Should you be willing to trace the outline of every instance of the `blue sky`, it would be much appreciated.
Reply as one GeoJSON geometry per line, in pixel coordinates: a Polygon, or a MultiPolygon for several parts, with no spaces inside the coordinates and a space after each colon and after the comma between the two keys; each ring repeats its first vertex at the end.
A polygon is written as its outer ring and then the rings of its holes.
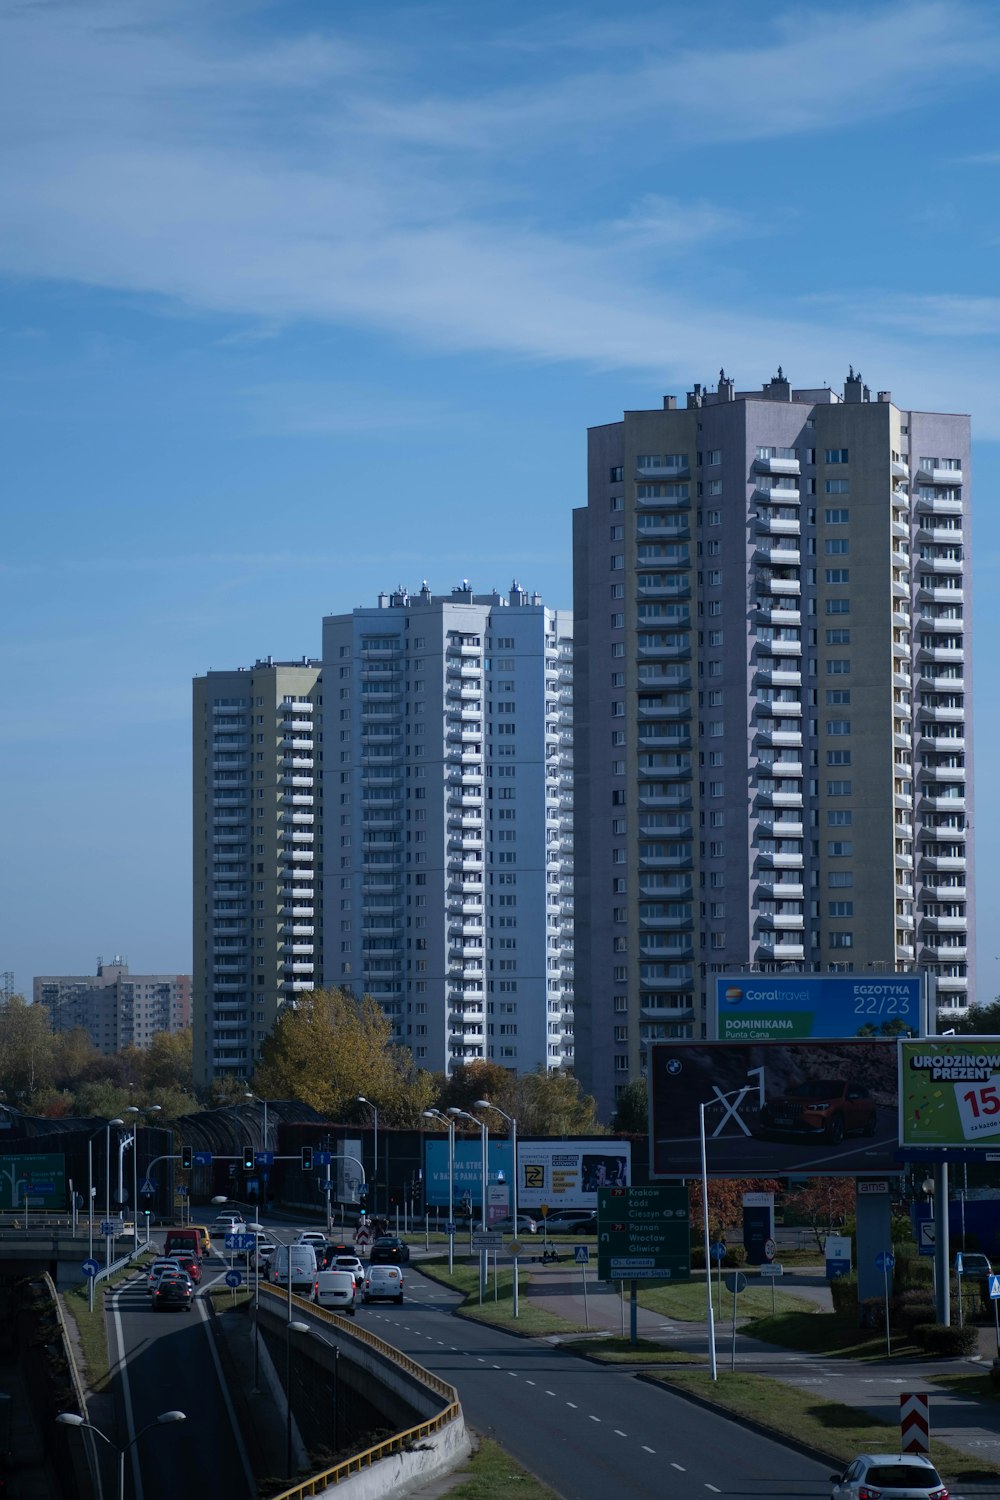
{"type": "Polygon", "coordinates": [[[585,428],[727,371],[752,388],[783,366],[797,385],[839,384],[850,363],[902,405],[973,413],[981,1000],[1000,993],[1000,962],[991,951],[999,809],[990,753],[997,730],[1000,524],[992,500],[1000,473],[1000,127],[996,126],[1000,11],[986,3],[729,4],[365,3],[133,0],[0,0],[0,369],[4,505],[1,762],[7,787],[0,963],[26,991],[34,973],[90,971],[97,956],[124,950],[136,972],[190,968],[190,678],[204,670],[319,652],[321,614],[348,609],[395,585],[506,587],[514,576],[554,605],[570,605],[570,509],[584,499],[585,428]]]}

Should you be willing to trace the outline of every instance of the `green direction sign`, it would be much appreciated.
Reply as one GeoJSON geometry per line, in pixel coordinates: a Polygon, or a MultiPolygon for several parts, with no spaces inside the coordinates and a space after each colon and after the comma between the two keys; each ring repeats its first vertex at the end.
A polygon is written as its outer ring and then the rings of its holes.
{"type": "Polygon", "coordinates": [[[66,1207],[65,1162],[64,1154],[7,1155],[0,1156],[0,1210],[24,1210],[26,1195],[31,1208],[53,1209],[66,1207]]]}
{"type": "Polygon", "coordinates": [[[673,1186],[598,1188],[598,1277],[603,1280],[653,1279],[679,1281],[690,1280],[690,1214],[688,1188],[673,1186]]]}

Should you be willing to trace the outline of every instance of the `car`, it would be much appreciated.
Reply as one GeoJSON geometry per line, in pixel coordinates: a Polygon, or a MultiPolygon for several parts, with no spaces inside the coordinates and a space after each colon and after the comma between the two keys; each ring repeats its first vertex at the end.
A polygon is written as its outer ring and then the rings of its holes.
{"type": "Polygon", "coordinates": [[[557,1233],[578,1231],[581,1224],[594,1218],[594,1211],[590,1209],[560,1209],[548,1214],[543,1222],[546,1233],[557,1233]]]}
{"type": "Polygon", "coordinates": [[[164,1273],[152,1293],[152,1307],[154,1311],[165,1310],[172,1307],[177,1307],[190,1312],[193,1303],[194,1285],[189,1277],[164,1273]]]}
{"type": "Polygon", "coordinates": [[[836,1079],[809,1079],[790,1086],[782,1097],[766,1101],[761,1109],[756,1134],[786,1134],[819,1137],[831,1144],[837,1144],[851,1133],[871,1137],[876,1133],[877,1107],[864,1085],[836,1079]]]}
{"type": "Polygon", "coordinates": [[[349,1272],[354,1278],[357,1285],[361,1285],[365,1275],[365,1268],[363,1262],[355,1255],[336,1255],[326,1269],[349,1272]]]}
{"type": "Polygon", "coordinates": [[[364,1303],[380,1300],[391,1300],[402,1306],[403,1300],[404,1276],[397,1265],[370,1265],[365,1277],[362,1296],[364,1303]]]}
{"type": "Polygon", "coordinates": [[[327,1242],[321,1250],[317,1247],[317,1261],[321,1269],[329,1269],[337,1257],[341,1255],[356,1256],[356,1250],[354,1246],[345,1242],[327,1242]]]}
{"type": "Polygon", "coordinates": [[[316,1251],[318,1257],[327,1244],[327,1235],[321,1231],[315,1230],[307,1230],[298,1232],[294,1244],[311,1245],[316,1251]]]}
{"type": "Polygon", "coordinates": [[[873,1500],[882,1495],[888,1500],[948,1500],[948,1491],[932,1463],[922,1455],[910,1453],[868,1454],[856,1457],[842,1475],[830,1475],[833,1486],[830,1500],[873,1500]]]}
{"type": "Polygon", "coordinates": [[[154,1260],[149,1266],[146,1279],[147,1290],[151,1291],[162,1273],[166,1270],[182,1271],[179,1258],[175,1257],[161,1257],[154,1260]]]}
{"type": "Polygon", "coordinates": [[[212,1231],[217,1239],[223,1239],[225,1235],[242,1231],[245,1222],[242,1215],[238,1212],[219,1214],[213,1222],[212,1231]]]}
{"type": "Polygon", "coordinates": [[[179,1254],[177,1259],[181,1269],[185,1272],[195,1285],[200,1283],[202,1273],[199,1256],[179,1254]]]}
{"type": "MultiPolygon", "coordinates": [[[[535,1234],[538,1228],[536,1220],[526,1213],[519,1212],[517,1216],[517,1234],[535,1234]]],[[[488,1227],[502,1233],[514,1233],[514,1221],[513,1216],[509,1215],[498,1220],[494,1220],[488,1227]]]]}
{"type": "Polygon", "coordinates": [[[574,1221],[568,1232],[575,1236],[589,1236],[596,1235],[598,1231],[597,1213],[591,1213],[585,1217],[574,1221]]]}
{"type": "Polygon", "coordinates": [[[330,1270],[317,1272],[313,1288],[312,1298],[318,1305],[345,1312],[351,1316],[356,1315],[357,1284],[352,1273],[347,1270],[330,1270]]]}
{"type": "Polygon", "coordinates": [[[410,1259],[409,1247],[400,1239],[394,1236],[382,1236],[374,1240],[369,1252],[369,1266],[392,1264],[408,1263],[410,1259]]]}
{"type": "Polygon", "coordinates": [[[961,1266],[961,1276],[966,1277],[986,1277],[993,1274],[993,1267],[987,1256],[978,1252],[960,1252],[956,1257],[956,1273],[961,1266]]]}

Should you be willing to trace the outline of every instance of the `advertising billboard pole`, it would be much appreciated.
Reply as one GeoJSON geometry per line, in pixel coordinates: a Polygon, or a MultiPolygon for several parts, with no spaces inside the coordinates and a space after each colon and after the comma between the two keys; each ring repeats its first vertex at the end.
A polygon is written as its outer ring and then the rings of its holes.
{"type": "Polygon", "coordinates": [[[715,1341],[714,1310],[712,1298],[708,1193],[707,1154],[705,1116],[705,1101],[698,1105],[700,1138],[703,1235],[706,1290],[706,1314],[708,1333],[708,1346],[711,1380],[717,1381],[717,1367],[715,1341]]]}

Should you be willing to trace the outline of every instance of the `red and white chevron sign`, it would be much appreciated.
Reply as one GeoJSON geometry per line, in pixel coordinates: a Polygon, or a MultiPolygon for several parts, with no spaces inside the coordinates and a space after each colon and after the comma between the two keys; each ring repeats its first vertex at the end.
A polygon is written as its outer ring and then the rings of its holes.
{"type": "Polygon", "coordinates": [[[901,1452],[929,1453],[929,1393],[900,1393],[901,1452]]]}

